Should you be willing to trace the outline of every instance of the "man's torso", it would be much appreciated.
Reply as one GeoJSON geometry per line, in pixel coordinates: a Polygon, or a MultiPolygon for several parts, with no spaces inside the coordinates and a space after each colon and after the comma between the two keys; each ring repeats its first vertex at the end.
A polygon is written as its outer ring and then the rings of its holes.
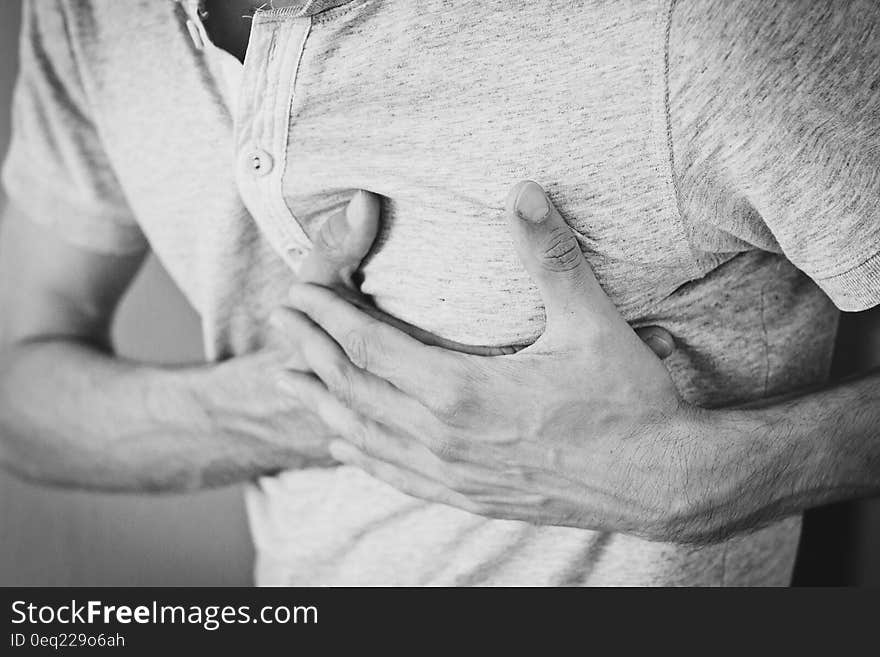
{"type": "MultiPolygon", "coordinates": [[[[364,288],[384,311],[459,342],[495,345],[528,342],[540,334],[543,317],[538,295],[514,254],[500,209],[508,188],[520,178],[540,181],[575,230],[601,283],[631,324],[661,324],[675,335],[679,348],[668,365],[684,397],[708,405],[764,396],[825,377],[836,320],[830,304],[812,283],[779,256],[754,250],[739,254],[699,252],[688,240],[677,205],[667,111],[666,53],[670,7],[668,1],[607,3],[468,3],[353,0],[308,16],[287,9],[257,12],[239,87],[230,90],[219,51],[195,49],[175,2],[139,4],[79,1],[73,33],[104,145],[125,193],[151,246],[202,315],[210,358],[220,358],[258,347],[267,314],[283,300],[295,267],[321,223],[361,187],[385,196],[383,232],[364,271],[364,288]]],[[[672,584],[785,583],[797,538],[797,519],[725,544],[697,549],[650,543],[631,537],[486,519],[406,497],[350,468],[291,472],[259,482],[248,495],[262,582],[300,584],[672,584]]]]}

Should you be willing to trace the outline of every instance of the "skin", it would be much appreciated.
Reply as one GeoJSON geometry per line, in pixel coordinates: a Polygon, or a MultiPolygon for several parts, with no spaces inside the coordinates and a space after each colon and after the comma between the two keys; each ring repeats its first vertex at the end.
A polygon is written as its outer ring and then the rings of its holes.
{"type": "MultiPolygon", "coordinates": [[[[255,9],[265,3],[256,3],[249,0],[207,0],[202,4],[208,13],[204,21],[213,41],[217,46],[226,50],[243,62],[245,57],[250,30],[250,18],[253,14],[255,9]]],[[[277,7],[286,6],[286,3],[276,3],[277,7]]]]}
{"type": "MultiPolygon", "coordinates": [[[[326,449],[332,434],[309,409],[276,388],[275,381],[285,366],[299,365],[297,346],[276,330],[260,352],[208,366],[165,368],[127,361],[114,356],[108,337],[113,312],[144,257],[104,255],[73,247],[11,208],[0,227],[0,361],[0,463],[20,476],[42,483],[102,490],[155,491],[192,490],[240,481],[284,469],[334,463],[326,449]]],[[[321,240],[304,268],[303,279],[343,287],[352,257],[358,263],[369,245],[357,240],[321,240]]],[[[349,221],[341,214],[326,224],[328,232],[349,221]]]]}
{"type": "Polygon", "coordinates": [[[541,292],[546,310],[546,331],[536,343],[514,354],[475,356],[426,345],[361,311],[333,290],[315,284],[298,284],[291,291],[285,332],[298,336],[308,368],[288,371],[282,387],[300,399],[311,398],[310,406],[345,439],[331,444],[331,453],[340,461],[360,468],[406,493],[490,517],[628,533],[654,540],[690,543],[709,543],[831,501],[876,494],[880,488],[880,373],[874,371],[831,388],[745,408],[705,410],[682,401],[666,369],[624,321],[596,281],[570,229],[536,183],[518,184],[509,195],[507,217],[521,260],[541,292]]]}
{"type": "MultiPolygon", "coordinates": [[[[126,256],[100,254],[71,246],[11,208],[0,223],[0,398],[0,465],[22,477],[46,484],[100,490],[149,491],[186,491],[218,486],[284,470],[336,464],[327,448],[337,435],[311,406],[312,398],[301,398],[277,387],[290,369],[307,370],[301,342],[287,327],[288,312],[280,309],[269,320],[273,330],[264,349],[219,363],[189,367],[162,367],[116,358],[108,337],[114,310],[142,263],[143,254],[126,256]]],[[[298,272],[298,279],[325,285],[374,317],[430,346],[485,356],[516,352],[516,348],[492,349],[449,342],[378,312],[356,289],[351,278],[371,246],[379,226],[379,199],[361,192],[344,211],[327,221],[315,238],[313,250],[298,272]]],[[[642,332],[661,356],[674,349],[671,336],[656,327],[642,332]]]]}
{"type": "MultiPolygon", "coordinates": [[[[580,303],[553,305],[552,292],[560,281],[546,281],[548,333],[526,351],[478,358],[448,354],[427,335],[418,336],[433,349],[424,349],[373,321],[378,316],[348,285],[336,293],[370,317],[354,314],[325,290],[295,289],[290,301],[304,312],[282,314],[276,319],[297,342],[309,345],[310,363],[300,362],[280,384],[294,398],[311,397],[310,405],[348,441],[333,443],[332,454],[412,494],[495,517],[623,531],[661,540],[708,542],[832,500],[875,494],[878,486],[876,375],[870,373],[828,389],[740,409],[705,411],[682,404],[664,375],[605,301],[556,221],[550,254],[565,261],[561,271],[579,272],[580,303]],[[593,308],[593,339],[574,344],[575,316],[587,321],[586,304],[593,308]],[[428,371],[434,374],[428,390],[416,374],[428,371]]],[[[249,25],[239,19],[257,5],[247,0],[208,3],[216,42],[243,59],[249,25]]],[[[554,258],[521,250],[525,264],[540,282],[546,266],[555,272],[554,258]]],[[[664,355],[674,348],[670,336],[655,328],[647,343],[664,355]]],[[[879,333],[875,329],[862,333],[868,343],[879,333]]],[[[413,327],[396,326],[413,335],[413,327]]]]}

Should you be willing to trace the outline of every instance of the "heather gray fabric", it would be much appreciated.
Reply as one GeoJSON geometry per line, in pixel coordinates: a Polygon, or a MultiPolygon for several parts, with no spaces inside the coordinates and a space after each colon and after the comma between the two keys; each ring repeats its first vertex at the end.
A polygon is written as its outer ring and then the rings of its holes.
{"type": "MultiPolygon", "coordinates": [[[[462,343],[500,344],[525,342],[540,334],[543,318],[539,296],[517,261],[500,211],[509,186],[525,177],[541,182],[576,231],[603,287],[632,325],[659,324],[673,332],[680,347],[667,364],[684,397],[711,406],[776,394],[826,378],[837,315],[830,297],[843,309],[861,309],[877,304],[880,243],[878,157],[878,7],[868,2],[797,3],[681,1],[561,2],[354,0],[324,11],[270,10],[257,13],[243,72],[212,46],[194,48],[181,6],[171,1],[43,0],[28,3],[12,146],[3,177],[12,199],[73,243],[110,252],[152,247],[201,314],[210,359],[246,352],[261,345],[264,318],[284,297],[296,267],[322,221],[360,187],[386,196],[382,236],[365,270],[365,288],[384,310],[462,343]]],[[[260,584],[730,585],[788,583],[798,537],[798,517],[711,548],[692,548],[643,541],[626,536],[491,520],[405,496],[349,467],[291,472],[258,481],[248,493],[260,584]]]]}

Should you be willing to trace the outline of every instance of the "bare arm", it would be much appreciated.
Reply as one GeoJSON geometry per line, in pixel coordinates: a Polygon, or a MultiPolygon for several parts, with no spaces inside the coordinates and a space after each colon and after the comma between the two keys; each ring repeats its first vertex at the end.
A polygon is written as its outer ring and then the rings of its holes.
{"type": "Polygon", "coordinates": [[[332,462],[326,451],[327,429],[297,400],[277,389],[278,374],[291,354],[280,346],[216,365],[177,368],[155,367],[115,357],[107,335],[116,305],[139,268],[143,256],[103,255],[74,247],[12,210],[0,226],[0,463],[23,477],[50,484],[114,490],[186,490],[225,484],[284,469],[332,462]]]}
{"type": "MultiPolygon", "coordinates": [[[[547,320],[544,332],[536,343],[514,354],[492,357],[473,356],[421,345],[390,326],[377,322],[333,292],[311,285],[299,285],[291,292],[291,303],[313,321],[301,324],[299,340],[318,346],[308,352],[310,366],[327,385],[324,418],[345,440],[331,444],[331,452],[342,462],[359,467],[404,492],[490,517],[628,533],[666,542],[705,543],[760,526],[825,502],[880,493],[880,370],[823,390],[763,402],[749,408],[701,409],[681,400],[667,370],[642,346],[595,279],[566,223],[534,182],[517,184],[509,196],[508,219],[519,255],[543,296],[547,320]]],[[[291,386],[302,379],[291,373],[291,386]]]]}
{"type": "MultiPolygon", "coordinates": [[[[880,493],[880,370],[877,366],[880,359],[880,308],[846,317],[850,330],[846,334],[846,370],[854,373],[833,386],[753,403],[743,408],[711,411],[704,417],[718,445],[730,445],[726,459],[728,478],[705,478],[715,485],[707,486],[693,511],[694,517],[714,519],[729,526],[706,526],[703,531],[725,533],[761,524],[817,506],[847,499],[872,496],[880,493]]],[[[711,464],[704,463],[707,472],[711,464]]]]}

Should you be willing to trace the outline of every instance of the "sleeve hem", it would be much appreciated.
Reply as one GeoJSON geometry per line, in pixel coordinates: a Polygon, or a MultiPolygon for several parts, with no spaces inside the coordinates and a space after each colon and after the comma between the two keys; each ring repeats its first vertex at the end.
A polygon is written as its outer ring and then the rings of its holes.
{"type": "Polygon", "coordinates": [[[76,203],[62,200],[59,195],[50,193],[45,184],[31,180],[26,176],[14,175],[11,167],[5,166],[2,178],[9,203],[30,221],[51,231],[55,236],[72,245],[94,252],[115,255],[130,255],[146,251],[150,247],[139,225],[120,223],[119,218],[110,208],[93,207],[89,209],[78,207],[76,203]]]}
{"type": "Polygon", "coordinates": [[[7,202],[28,221],[49,231],[56,237],[71,245],[90,251],[110,255],[133,255],[148,250],[149,244],[139,229],[117,226],[112,230],[107,230],[107,223],[97,218],[90,218],[84,215],[78,215],[71,208],[61,211],[57,209],[53,211],[32,202],[22,204],[19,200],[10,197],[7,202]],[[59,217],[59,213],[63,214],[63,218],[59,217]]]}
{"type": "Polygon", "coordinates": [[[850,312],[864,311],[880,304],[880,252],[876,252],[858,266],[836,275],[815,279],[817,283],[841,311],[850,312]]]}

